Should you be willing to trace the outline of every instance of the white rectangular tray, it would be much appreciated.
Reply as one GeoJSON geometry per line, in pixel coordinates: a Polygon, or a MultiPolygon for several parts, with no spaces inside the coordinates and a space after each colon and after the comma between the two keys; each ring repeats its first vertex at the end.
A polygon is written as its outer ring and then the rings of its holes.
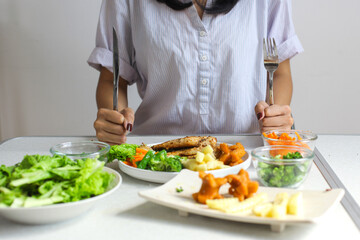
{"type": "MultiPolygon", "coordinates": [[[[221,219],[258,224],[267,224],[271,226],[272,231],[282,232],[287,224],[295,225],[314,222],[321,217],[336,204],[338,204],[344,195],[344,189],[334,189],[326,191],[302,190],[304,202],[304,215],[301,217],[289,215],[284,219],[277,219],[262,217],[257,217],[250,212],[234,213],[225,213],[217,210],[209,209],[207,205],[196,203],[192,197],[192,194],[199,191],[202,182],[197,173],[189,170],[183,170],[177,176],[162,186],[152,189],[139,192],[140,196],[154,203],[179,210],[179,214],[183,216],[188,216],[188,213],[196,214],[221,219]],[[175,189],[180,187],[184,190],[179,193],[175,189]]],[[[268,194],[270,202],[274,199],[277,193],[284,192],[291,194],[300,191],[295,189],[276,188],[264,187],[259,187],[258,192],[264,192],[268,194]]],[[[228,184],[219,189],[221,194],[226,194],[229,186],[228,184]]]]}

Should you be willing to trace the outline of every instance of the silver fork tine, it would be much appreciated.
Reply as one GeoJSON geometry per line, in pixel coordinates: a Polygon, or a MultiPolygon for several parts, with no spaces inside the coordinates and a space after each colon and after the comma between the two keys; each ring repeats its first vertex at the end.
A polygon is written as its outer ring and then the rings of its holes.
{"type": "Polygon", "coordinates": [[[274,52],[275,56],[278,56],[277,45],[276,47],[275,39],[273,38],[274,52]]]}
{"type": "Polygon", "coordinates": [[[272,105],[274,104],[273,87],[273,75],[276,70],[277,69],[279,64],[278,59],[278,54],[276,46],[275,39],[273,38],[269,38],[265,39],[264,37],[263,41],[264,61],[264,66],[268,73],[269,97],[269,104],[272,105]]]}

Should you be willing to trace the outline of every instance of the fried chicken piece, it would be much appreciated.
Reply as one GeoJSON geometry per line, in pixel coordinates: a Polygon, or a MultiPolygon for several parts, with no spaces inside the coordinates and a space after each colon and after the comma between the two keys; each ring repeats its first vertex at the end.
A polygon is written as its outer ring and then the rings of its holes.
{"type": "Polygon", "coordinates": [[[200,202],[198,203],[206,204],[206,200],[210,199],[219,199],[223,198],[223,196],[219,194],[219,188],[223,185],[227,183],[227,179],[225,178],[215,178],[211,173],[207,174],[204,172],[199,172],[199,177],[203,180],[202,185],[199,192],[195,193],[192,195],[195,201],[200,202]]]}
{"type": "Polygon", "coordinates": [[[198,151],[201,151],[202,148],[198,147],[193,147],[195,148],[181,149],[183,150],[170,151],[166,154],[170,155],[185,156],[187,157],[194,156],[195,156],[198,151]]]}
{"type": "Polygon", "coordinates": [[[243,200],[252,196],[257,191],[259,186],[258,182],[250,180],[248,172],[243,169],[241,169],[239,173],[236,176],[235,174],[226,176],[228,183],[230,184],[229,193],[230,194],[239,199],[239,201],[243,201],[243,200]]]}
{"type": "Polygon", "coordinates": [[[242,163],[243,161],[242,157],[246,154],[246,152],[244,146],[240,143],[236,143],[235,145],[229,146],[225,143],[221,143],[219,147],[218,153],[219,151],[220,153],[219,160],[223,162],[226,165],[233,166],[242,163]]]}
{"type": "Polygon", "coordinates": [[[210,137],[203,136],[205,137],[199,136],[188,136],[186,137],[172,140],[159,144],[152,146],[152,149],[156,151],[163,150],[163,149],[167,150],[178,149],[189,148],[198,147],[204,143],[202,142],[206,142],[209,144],[214,144],[215,147],[217,141],[215,137],[210,137]]]}
{"type": "Polygon", "coordinates": [[[211,145],[212,147],[216,147],[217,140],[215,137],[207,136],[202,137],[200,136],[188,136],[186,137],[172,140],[159,144],[152,146],[153,151],[159,151],[164,149],[168,151],[168,155],[189,156],[195,156],[197,152],[203,150],[201,149],[207,146],[207,145],[211,145]]]}
{"type": "Polygon", "coordinates": [[[169,151],[168,150],[168,155],[173,155],[184,156],[192,158],[195,158],[197,152],[201,152],[203,148],[204,148],[209,145],[213,147],[214,146],[216,145],[216,138],[212,137],[207,137],[201,139],[198,144],[199,144],[198,147],[187,148],[179,150],[169,151]]]}

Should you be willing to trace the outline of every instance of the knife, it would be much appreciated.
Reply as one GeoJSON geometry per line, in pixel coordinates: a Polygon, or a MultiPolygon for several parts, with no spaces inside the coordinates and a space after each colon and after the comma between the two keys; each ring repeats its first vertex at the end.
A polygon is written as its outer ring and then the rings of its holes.
{"type": "Polygon", "coordinates": [[[116,32],[114,26],[113,29],[113,110],[119,111],[118,110],[118,91],[119,73],[119,57],[118,44],[118,40],[116,32]]]}

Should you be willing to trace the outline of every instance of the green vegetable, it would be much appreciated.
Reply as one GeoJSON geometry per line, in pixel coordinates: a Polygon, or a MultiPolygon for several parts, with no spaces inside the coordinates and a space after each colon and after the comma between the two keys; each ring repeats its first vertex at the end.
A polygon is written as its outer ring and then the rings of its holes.
{"type": "Polygon", "coordinates": [[[183,168],[181,162],[181,157],[177,156],[167,156],[167,154],[166,150],[163,150],[155,154],[154,151],[149,150],[146,154],[142,160],[137,164],[137,167],[141,169],[146,169],[154,171],[176,172],[179,172],[183,168]]]}
{"type": "Polygon", "coordinates": [[[120,161],[125,161],[127,158],[132,159],[133,159],[133,157],[136,153],[136,148],[139,147],[138,145],[134,144],[126,144],[126,143],[124,144],[111,146],[111,147],[108,154],[108,162],[111,162],[117,159],[120,161]]]}
{"type": "MultiPolygon", "coordinates": [[[[179,156],[167,156],[166,150],[163,150],[155,154],[154,151],[151,150],[146,153],[144,157],[141,161],[137,162],[137,168],[150,170],[154,171],[177,172],[181,171],[183,167],[181,161],[182,158],[179,156]]],[[[119,161],[124,161],[128,159],[133,159],[136,154],[136,150],[139,146],[135,144],[123,144],[111,146],[110,150],[108,154],[108,163],[116,159],[121,160],[119,161]]]]}
{"type": "Polygon", "coordinates": [[[273,157],[274,162],[270,164],[269,163],[259,162],[258,165],[258,173],[260,177],[264,184],[268,186],[279,187],[291,187],[302,181],[308,172],[309,162],[295,163],[288,163],[282,159],[298,159],[303,157],[298,151],[293,153],[289,153],[283,156],[279,155],[273,157]]]}
{"type": "Polygon", "coordinates": [[[290,152],[287,154],[282,156],[283,159],[297,159],[302,158],[302,155],[298,152],[290,152]]]}
{"type": "Polygon", "coordinates": [[[21,162],[13,166],[7,168],[4,164],[0,168],[0,207],[31,207],[40,206],[63,202],[70,202],[84,199],[104,193],[110,186],[114,180],[115,176],[104,171],[103,170],[104,163],[96,159],[79,159],[74,161],[65,156],[30,155],[26,155],[21,162]]]}
{"type": "Polygon", "coordinates": [[[150,151],[147,152],[144,157],[137,166],[138,168],[142,169],[146,169],[148,166],[151,159],[154,158],[154,152],[150,150],[150,151]]]}
{"type": "Polygon", "coordinates": [[[180,193],[184,191],[182,187],[180,186],[181,187],[177,187],[176,190],[177,193],[180,193]]]}
{"type": "Polygon", "coordinates": [[[148,164],[148,169],[155,171],[175,172],[177,172],[181,171],[182,167],[181,160],[180,162],[181,157],[177,156],[167,156],[167,151],[163,150],[159,152],[152,158],[151,158],[149,163],[148,164]]]}

